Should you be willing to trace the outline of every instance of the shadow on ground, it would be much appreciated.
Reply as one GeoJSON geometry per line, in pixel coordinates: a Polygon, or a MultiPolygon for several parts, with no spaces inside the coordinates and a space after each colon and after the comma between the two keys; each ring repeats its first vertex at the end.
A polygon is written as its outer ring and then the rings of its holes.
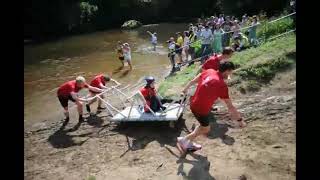
{"type": "Polygon", "coordinates": [[[208,160],[208,158],[198,154],[191,154],[189,155],[193,157],[193,160],[189,160],[184,158],[180,158],[177,162],[179,165],[177,172],[177,175],[181,175],[184,179],[193,180],[215,180],[215,178],[209,173],[210,165],[211,164],[208,160]],[[186,166],[186,164],[190,164],[192,166],[186,166]]]}
{"type": "MultiPolygon", "coordinates": [[[[215,115],[213,114],[215,113],[210,112],[209,117],[210,128],[210,132],[209,132],[207,137],[210,139],[213,139],[220,138],[223,143],[227,145],[233,145],[235,141],[236,140],[232,137],[226,134],[228,131],[230,127],[229,125],[221,123],[218,123],[215,115]]],[[[195,123],[194,125],[191,130],[193,130],[195,127],[195,123]]],[[[221,116],[220,118],[222,118],[221,116]]]]}
{"type": "Polygon", "coordinates": [[[175,128],[169,127],[169,122],[128,122],[122,123],[117,126],[114,129],[110,130],[119,133],[125,135],[127,140],[128,146],[128,150],[123,153],[121,157],[125,155],[129,151],[134,151],[144,149],[150,142],[157,141],[162,148],[166,145],[175,146],[176,144],[176,139],[181,133],[183,131],[189,132],[185,124],[185,119],[181,118],[177,121],[175,128]]]}
{"type": "Polygon", "coordinates": [[[129,74],[131,70],[125,70],[119,77],[119,78],[123,78],[129,74]]]}
{"type": "MultiPolygon", "coordinates": [[[[49,136],[48,141],[54,148],[67,148],[73,146],[80,146],[87,141],[94,132],[90,132],[79,134],[74,134],[74,135],[71,133],[75,133],[80,127],[82,123],[83,122],[78,122],[75,126],[69,129],[65,129],[67,124],[68,124],[68,121],[64,121],[61,127],[55,132],[51,135],[49,136]],[[86,138],[83,140],[77,140],[76,142],[75,138],[86,138]]],[[[84,123],[86,123],[89,125],[98,128],[102,128],[98,131],[100,131],[106,127],[101,125],[104,123],[102,118],[95,115],[90,115],[84,123]]]]}
{"type": "Polygon", "coordinates": [[[288,59],[296,60],[296,52],[294,51],[292,52],[290,52],[286,54],[286,57],[290,58],[288,59]]]}

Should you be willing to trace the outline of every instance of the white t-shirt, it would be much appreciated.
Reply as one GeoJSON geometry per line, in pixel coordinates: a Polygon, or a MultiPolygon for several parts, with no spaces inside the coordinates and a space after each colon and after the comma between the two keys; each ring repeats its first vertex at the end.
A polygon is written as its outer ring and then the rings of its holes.
{"type": "Polygon", "coordinates": [[[190,41],[189,37],[184,37],[184,44],[185,48],[186,48],[190,47],[188,46],[190,42],[190,41]]]}
{"type": "Polygon", "coordinates": [[[156,44],[157,42],[157,37],[153,34],[152,33],[151,39],[151,43],[156,44]]]}
{"type": "Polygon", "coordinates": [[[195,35],[196,33],[198,30],[198,29],[195,25],[194,27],[193,25],[192,30],[194,33],[195,35]]]}
{"type": "Polygon", "coordinates": [[[222,17],[218,19],[218,24],[223,24],[224,22],[224,18],[222,17]]]}
{"type": "Polygon", "coordinates": [[[129,46],[128,49],[126,48],[123,49],[124,60],[129,61],[127,60],[131,61],[131,49],[129,46]]]}
{"type": "Polygon", "coordinates": [[[175,44],[176,43],[173,42],[169,43],[168,49],[169,47],[169,53],[170,51],[173,56],[175,53],[175,44]]]}

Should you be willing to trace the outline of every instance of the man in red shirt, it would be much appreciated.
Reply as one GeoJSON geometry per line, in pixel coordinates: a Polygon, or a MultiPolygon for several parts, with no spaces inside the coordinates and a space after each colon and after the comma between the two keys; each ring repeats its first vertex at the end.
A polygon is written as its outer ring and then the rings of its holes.
{"type": "Polygon", "coordinates": [[[232,73],[235,68],[233,63],[229,61],[220,62],[219,71],[217,71],[210,69],[204,71],[187,84],[183,91],[184,94],[186,94],[188,89],[193,85],[197,84],[197,88],[194,94],[190,100],[190,108],[192,112],[200,124],[200,126],[197,126],[193,132],[188,135],[184,137],[177,137],[178,144],[184,152],[189,150],[193,151],[201,149],[201,145],[191,142],[198,136],[207,134],[210,130],[208,115],[214,102],[219,98],[224,101],[228,109],[232,119],[242,124],[241,126],[244,126],[244,122],[243,122],[240,114],[237,110],[233,105],[229,97],[228,88],[224,80],[232,73]]]}
{"type": "MultiPolygon", "coordinates": [[[[117,84],[118,85],[120,85],[120,83],[111,78],[107,75],[103,74],[98,74],[100,75],[95,76],[93,80],[92,80],[90,84],[93,88],[94,87],[101,89],[107,89],[106,84],[106,83],[111,81],[117,84]]],[[[90,105],[97,100],[96,99],[96,98],[89,102],[90,103],[86,104],[86,108],[89,113],[91,112],[91,110],[90,105]]],[[[97,109],[98,111],[103,109],[105,109],[101,107],[101,105],[102,103],[100,99],[98,101],[98,105],[97,109]]],[[[90,97],[92,97],[99,93],[98,92],[90,90],[90,97]]],[[[99,96],[103,99],[105,97],[102,95],[99,96]]]]}
{"type": "Polygon", "coordinates": [[[155,87],[155,79],[151,76],[145,78],[146,82],[147,82],[145,87],[141,88],[139,92],[141,96],[143,96],[145,101],[144,104],[145,104],[144,111],[144,112],[149,113],[150,113],[150,111],[147,107],[146,105],[147,105],[155,112],[159,111],[160,109],[164,110],[166,109],[163,105],[162,107],[162,103],[164,103],[157,95],[157,93],[155,87]]]}
{"type": "Polygon", "coordinates": [[[87,100],[83,98],[78,97],[78,94],[77,94],[80,90],[84,88],[88,88],[90,90],[98,92],[102,92],[102,90],[98,88],[94,87],[91,86],[87,84],[84,77],[80,76],[79,76],[75,79],[77,80],[72,80],[65,83],[60,86],[57,92],[57,96],[60,102],[60,103],[64,109],[64,113],[66,117],[66,121],[69,121],[68,100],[69,102],[69,100],[76,103],[79,115],[79,122],[82,122],[83,120],[82,113],[83,115],[83,110],[82,102],[86,102],[87,100]]]}
{"type": "Polygon", "coordinates": [[[222,54],[216,55],[211,56],[202,66],[202,71],[209,69],[213,69],[217,71],[218,71],[219,65],[219,63],[225,60],[227,60],[232,56],[233,52],[232,48],[229,47],[225,47],[223,50],[222,54]]]}

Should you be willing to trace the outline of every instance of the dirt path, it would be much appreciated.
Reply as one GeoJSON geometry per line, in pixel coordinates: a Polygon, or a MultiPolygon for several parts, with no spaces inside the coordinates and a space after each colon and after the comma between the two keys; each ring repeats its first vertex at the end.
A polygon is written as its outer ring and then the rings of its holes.
{"type": "Polygon", "coordinates": [[[295,107],[296,100],[295,91],[295,68],[284,73],[278,74],[270,84],[253,94],[240,95],[235,89],[232,94],[236,105],[244,115],[248,125],[245,129],[234,129],[225,124],[223,120],[229,119],[224,108],[220,108],[218,113],[212,116],[212,130],[207,138],[200,137],[197,141],[205,147],[194,155],[188,155],[185,160],[177,157],[178,152],[175,147],[176,137],[188,133],[196,123],[195,119],[189,110],[184,115],[176,129],[170,129],[167,124],[155,123],[134,123],[121,125],[111,124],[105,114],[101,113],[81,124],[77,124],[74,120],[65,126],[60,122],[52,123],[25,133],[25,180],[53,180],[68,179],[72,180],[87,179],[90,175],[95,176],[97,180],[106,180],[110,179],[141,180],[153,179],[164,180],[186,179],[201,180],[226,180],[236,179],[243,174],[247,179],[260,180],[284,180],[295,179],[296,170],[295,163],[296,130],[295,107]]]}

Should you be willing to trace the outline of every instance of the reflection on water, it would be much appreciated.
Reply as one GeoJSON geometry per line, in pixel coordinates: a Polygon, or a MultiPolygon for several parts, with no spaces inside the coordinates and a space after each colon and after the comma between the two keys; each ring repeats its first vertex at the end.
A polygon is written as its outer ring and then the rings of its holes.
{"type": "Polygon", "coordinates": [[[169,61],[167,57],[167,48],[165,41],[177,31],[181,31],[187,26],[184,24],[160,24],[156,26],[141,27],[139,30],[130,31],[112,30],[70,37],[53,42],[46,43],[38,45],[26,45],[24,48],[24,95],[25,117],[26,125],[45,120],[58,114],[62,114],[60,105],[56,97],[57,87],[66,81],[73,79],[78,75],[82,75],[89,81],[97,74],[102,72],[107,73],[113,73],[113,78],[124,84],[134,84],[145,75],[153,75],[158,78],[162,78],[167,74],[170,69],[169,61]],[[132,50],[132,55],[133,71],[129,72],[125,68],[117,72],[116,71],[121,65],[115,52],[115,47],[118,40],[130,43],[132,50]],[[157,52],[152,51],[150,43],[150,37],[146,32],[147,30],[156,31],[158,35],[158,41],[157,52]]]}

